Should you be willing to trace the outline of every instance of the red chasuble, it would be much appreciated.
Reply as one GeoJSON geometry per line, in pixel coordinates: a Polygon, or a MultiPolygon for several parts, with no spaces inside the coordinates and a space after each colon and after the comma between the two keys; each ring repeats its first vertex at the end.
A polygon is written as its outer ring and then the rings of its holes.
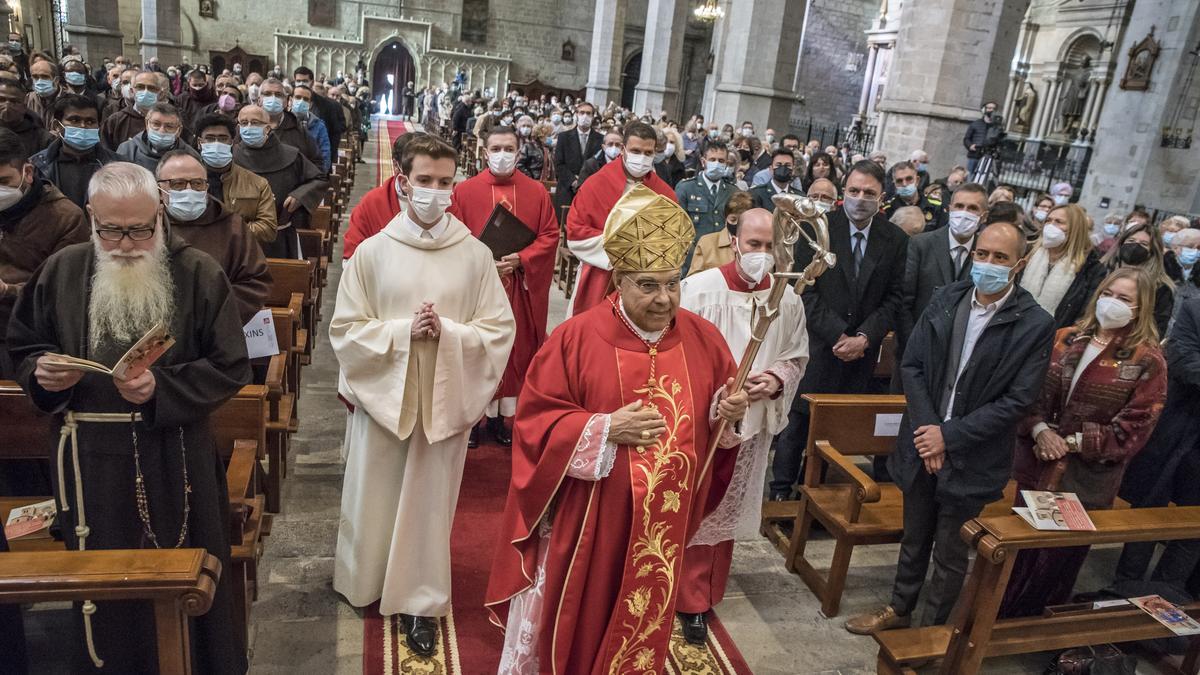
{"type": "Polygon", "coordinates": [[[393,176],[380,185],[368,191],[351,211],[348,229],[344,235],[343,248],[343,260],[349,260],[358,245],[368,238],[378,233],[400,212],[401,208],[395,185],[397,177],[393,176]]]}
{"type": "MultiPolygon", "coordinates": [[[[611,210],[624,193],[627,179],[623,160],[609,162],[583,183],[571,204],[565,226],[568,241],[588,240],[603,235],[605,223],[611,210]]],[[[584,261],[579,268],[577,281],[573,293],[572,315],[580,314],[601,302],[610,290],[611,271],[593,266],[584,261]]],[[[643,185],[677,202],[674,190],[654,172],[650,171],[643,179],[643,185]]]]}
{"type": "Polygon", "coordinates": [[[512,480],[486,602],[502,626],[513,596],[531,587],[538,565],[539,521],[548,517],[551,528],[545,567],[544,601],[537,642],[542,670],[572,674],[661,673],[673,624],[684,548],[708,508],[720,502],[736,457],[736,449],[719,450],[710,476],[697,486],[708,453],[710,404],[715,393],[737,369],[722,337],[712,324],[683,309],[658,347],[651,381],[649,348],[624,325],[615,308],[607,301],[571,319],[557,329],[533,360],[518,407],[514,432],[512,480]],[[643,451],[620,445],[610,474],[598,481],[579,480],[566,474],[581,434],[593,413],[608,413],[639,399],[662,412],[669,432],[643,451]]]}
{"type": "Polygon", "coordinates": [[[496,205],[500,203],[537,234],[537,239],[519,253],[521,267],[512,275],[502,278],[517,324],[516,338],[496,398],[517,397],[521,390],[529,364],[546,339],[549,288],[552,276],[559,232],[553,204],[544,185],[516,171],[506,182],[500,182],[488,169],[454,187],[449,212],[462,220],[477,238],[496,205]]]}

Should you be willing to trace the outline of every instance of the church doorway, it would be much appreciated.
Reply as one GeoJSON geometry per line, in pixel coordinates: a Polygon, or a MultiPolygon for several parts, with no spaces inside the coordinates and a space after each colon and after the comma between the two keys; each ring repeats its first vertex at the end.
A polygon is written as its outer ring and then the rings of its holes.
{"type": "Polygon", "coordinates": [[[621,100],[620,105],[625,109],[633,109],[634,91],[640,80],[640,75],[642,59],[642,52],[639,50],[630,57],[622,71],[621,80],[621,100]]]}
{"type": "Polygon", "coordinates": [[[413,112],[405,108],[411,106],[413,100],[408,100],[402,95],[408,82],[415,82],[415,65],[411,53],[400,41],[392,41],[381,49],[375,58],[371,68],[372,93],[378,104],[378,110],[381,114],[398,115],[409,115],[413,112]]]}

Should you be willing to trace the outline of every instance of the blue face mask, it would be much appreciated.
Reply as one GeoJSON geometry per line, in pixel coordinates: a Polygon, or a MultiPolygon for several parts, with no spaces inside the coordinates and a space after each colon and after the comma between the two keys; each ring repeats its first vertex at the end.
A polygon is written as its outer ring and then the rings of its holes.
{"type": "Polygon", "coordinates": [[[239,128],[239,135],[242,141],[247,145],[251,147],[260,147],[265,143],[266,135],[264,127],[244,126],[239,128]]]}
{"type": "Polygon", "coordinates": [[[158,94],[155,92],[147,90],[141,90],[139,91],[135,91],[135,106],[141,109],[150,109],[158,100],[158,94]]]}
{"type": "Polygon", "coordinates": [[[172,147],[176,141],[176,137],[174,134],[152,130],[147,130],[147,137],[150,144],[155,150],[163,151],[172,147]]]}
{"type": "Polygon", "coordinates": [[[291,111],[298,116],[304,116],[308,114],[310,109],[310,105],[309,101],[301,99],[293,99],[292,104],[291,111]]]}
{"type": "Polygon", "coordinates": [[[1119,233],[1120,225],[1116,223],[1105,223],[1103,226],[1103,230],[1105,234],[1109,237],[1114,237],[1119,233]]]}
{"type": "Polygon", "coordinates": [[[917,164],[918,172],[926,172],[927,170],[927,163],[923,162],[921,162],[917,164]]]}
{"type": "Polygon", "coordinates": [[[214,168],[223,168],[229,165],[232,160],[232,146],[225,143],[219,142],[201,143],[201,157],[203,162],[208,166],[214,168]]]}
{"type": "Polygon", "coordinates": [[[40,96],[49,96],[55,92],[55,86],[51,79],[35,79],[33,82],[33,90],[40,96]]]}
{"type": "Polygon", "coordinates": [[[1163,233],[1162,236],[1163,243],[1167,246],[1171,246],[1176,234],[1177,233],[1168,231],[1163,233]]]}
{"type": "Polygon", "coordinates": [[[83,86],[86,82],[86,75],[83,73],[73,71],[65,72],[64,78],[67,83],[72,86],[83,86]]]}
{"type": "Polygon", "coordinates": [[[1190,266],[1194,265],[1200,257],[1200,248],[1190,247],[1183,247],[1178,254],[1178,258],[1181,265],[1190,266]]]}
{"type": "Polygon", "coordinates": [[[84,128],[64,126],[63,140],[65,144],[74,149],[80,151],[84,151],[89,150],[96,146],[99,140],[99,128],[84,128]]]}
{"type": "Polygon", "coordinates": [[[278,114],[283,111],[284,105],[282,98],[275,96],[262,96],[262,106],[266,112],[272,115],[278,114]]]}
{"type": "Polygon", "coordinates": [[[971,275],[973,283],[980,292],[989,295],[1000,293],[1009,283],[1009,278],[1012,268],[991,263],[979,262],[973,262],[971,270],[971,275]]]}
{"type": "Polygon", "coordinates": [[[915,184],[910,185],[900,186],[896,186],[896,194],[903,198],[910,198],[916,194],[917,188],[915,184]]]}
{"type": "Polygon", "coordinates": [[[705,166],[705,174],[708,179],[712,181],[717,181],[723,179],[726,174],[726,167],[725,163],[717,161],[706,161],[705,166]]]}

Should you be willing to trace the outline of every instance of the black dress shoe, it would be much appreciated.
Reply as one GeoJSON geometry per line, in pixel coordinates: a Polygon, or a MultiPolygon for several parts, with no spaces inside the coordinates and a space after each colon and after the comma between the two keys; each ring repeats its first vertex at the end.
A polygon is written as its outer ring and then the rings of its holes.
{"type": "Polygon", "coordinates": [[[775,502],[790,501],[791,497],[791,492],[772,492],[770,495],[769,500],[775,502]]]}
{"type": "Polygon", "coordinates": [[[498,444],[504,447],[511,447],[512,440],[511,435],[506,426],[502,417],[496,417],[492,418],[487,418],[487,431],[498,444]]]}
{"type": "Polygon", "coordinates": [[[470,449],[476,449],[479,445],[479,429],[478,425],[472,427],[469,437],[467,447],[470,449]]]}
{"type": "Polygon", "coordinates": [[[703,646],[706,644],[708,635],[706,613],[691,613],[677,612],[682,628],[683,635],[687,643],[698,646],[703,646]]]}
{"type": "Polygon", "coordinates": [[[433,618],[407,615],[401,614],[401,626],[405,631],[406,644],[410,651],[419,656],[427,658],[433,656],[436,650],[437,634],[437,619],[433,618]]]}

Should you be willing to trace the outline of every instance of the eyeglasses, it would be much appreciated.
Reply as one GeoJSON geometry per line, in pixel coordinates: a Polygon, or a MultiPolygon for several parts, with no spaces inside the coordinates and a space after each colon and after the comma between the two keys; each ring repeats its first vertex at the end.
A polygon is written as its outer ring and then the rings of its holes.
{"type": "Polygon", "coordinates": [[[258,120],[247,120],[242,122],[238,122],[240,127],[256,127],[260,128],[268,126],[269,123],[258,120]]]}
{"type": "Polygon", "coordinates": [[[143,227],[128,229],[96,227],[95,231],[98,237],[103,240],[113,242],[119,242],[126,237],[133,241],[144,241],[154,238],[156,227],[143,227]]]}
{"type": "Polygon", "coordinates": [[[156,181],[160,184],[166,184],[170,190],[183,190],[188,188],[198,191],[206,191],[209,184],[207,179],[168,179],[156,181]]]}
{"type": "Polygon", "coordinates": [[[651,296],[657,295],[665,290],[668,294],[674,294],[680,289],[680,280],[674,280],[662,283],[644,280],[642,281],[634,281],[632,282],[644,296],[651,296]]]}

